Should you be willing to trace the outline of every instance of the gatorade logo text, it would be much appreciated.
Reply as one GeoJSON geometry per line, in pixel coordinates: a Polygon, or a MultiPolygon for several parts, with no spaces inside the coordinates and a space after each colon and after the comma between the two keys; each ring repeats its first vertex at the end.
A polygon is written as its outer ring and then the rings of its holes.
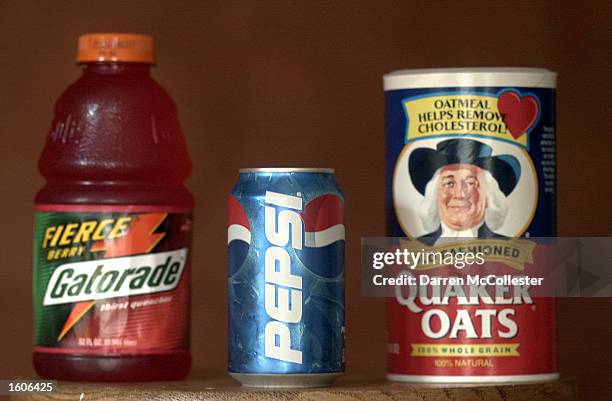
{"type": "Polygon", "coordinates": [[[291,334],[288,324],[301,322],[303,305],[302,300],[302,277],[291,273],[291,257],[284,248],[291,239],[291,248],[301,250],[304,244],[303,231],[303,223],[298,211],[303,211],[303,203],[302,198],[274,192],[266,191],[265,198],[265,227],[266,239],[273,245],[267,248],[265,254],[265,311],[273,320],[267,323],[265,330],[265,356],[284,361],[302,364],[302,351],[291,348],[291,334]],[[276,206],[286,209],[278,211],[276,206]]]}
{"type": "Polygon", "coordinates": [[[176,250],[152,254],[69,263],[61,265],[54,270],[47,286],[43,302],[43,306],[112,298],[155,293],[175,289],[180,281],[187,257],[187,247],[176,250]]]}

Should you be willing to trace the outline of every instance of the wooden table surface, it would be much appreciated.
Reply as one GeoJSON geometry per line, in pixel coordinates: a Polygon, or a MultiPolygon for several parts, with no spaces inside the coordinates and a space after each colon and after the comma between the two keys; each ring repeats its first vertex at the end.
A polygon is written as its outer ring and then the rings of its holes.
{"type": "Polygon", "coordinates": [[[341,378],[332,388],[318,389],[265,390],[240,387],[236,382],[229,378],[213,379],[215,380],[124,384],[96,384],[90,383],[60,382],[56,391],[52,393],[23,395],[13,399],[17,401],[50,400],[66,401],[111,400],[156,400],[165,401],[174,400],[189,401],[193,400],[214,401],[241,400],[248,401],[273,400],[344,401],[360,400],[367,401],[577,401],[578,397],[575,386],[572,381],[559,381],[550,383],[464,387],[457,386],[451,387],[428,385],[412,385],[391,383],[379,381],[367,382],[349,378],[341,378]]]}

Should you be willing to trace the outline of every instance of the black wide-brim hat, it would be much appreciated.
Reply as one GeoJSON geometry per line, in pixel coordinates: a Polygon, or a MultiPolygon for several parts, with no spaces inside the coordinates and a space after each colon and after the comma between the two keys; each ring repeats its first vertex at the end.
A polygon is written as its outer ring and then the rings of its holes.
{"type": "Polygon", "coordinates": [[[521,169],[519,161],[513,155],[504,155],[492,156],[492,148],[488,145],[476,140],[462,138],[446,140],[438,143],[436,149],[426,148],[418,148],[411,153],[408,164],[408,168],[411,180],[416,189],[424,196],[427,184],[439,168],[451,164],[467,164],[474,165],[490,172],[497,181],[502,192],[507,196],[513,191],[520,177],[521,169]]]}

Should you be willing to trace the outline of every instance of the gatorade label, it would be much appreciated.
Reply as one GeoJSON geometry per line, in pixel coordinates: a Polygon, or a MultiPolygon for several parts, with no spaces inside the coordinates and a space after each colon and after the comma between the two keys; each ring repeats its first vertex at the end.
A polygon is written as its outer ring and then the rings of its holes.
{"type": "Polygon", "coordinates": [[[192,227],[191,211],[168,207],[114,206],[37,205],[35,217],[33,291],[35,318],[35,348],[37,352],[116,355],[127,354],[165,354],[189,351],[190,265],[189,261],[192,227]]]}

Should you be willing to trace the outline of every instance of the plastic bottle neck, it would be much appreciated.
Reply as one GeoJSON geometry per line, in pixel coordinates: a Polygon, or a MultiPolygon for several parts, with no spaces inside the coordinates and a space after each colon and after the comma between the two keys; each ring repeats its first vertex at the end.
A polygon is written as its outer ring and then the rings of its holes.
{"type": "Polygon", "coordinates": [[[83,75],[88,75],[92,74],[99,75],[113,75],[117,74],[126,75],[124,74],[149,76],[152,65],[151,64],[141,63],[115,62],[93,62],[91,63],[84,63],[80,64],[83,70],[83,75]]]}

